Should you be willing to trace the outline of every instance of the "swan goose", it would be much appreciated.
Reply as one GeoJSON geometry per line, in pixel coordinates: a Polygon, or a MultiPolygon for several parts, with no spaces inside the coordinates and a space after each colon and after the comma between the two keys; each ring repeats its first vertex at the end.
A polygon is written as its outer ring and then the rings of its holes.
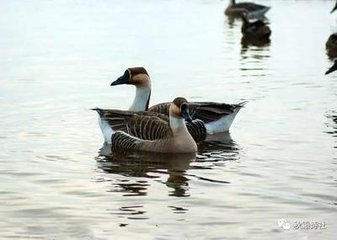
{"type": "MultiPolygon", "coordinates": [[[[236,115],[246,102],[242,102],[238,104],[231,104],[212,102],[189,102],[188,105],[192,119],[198,119],[204,121],[207,134],[211,134],[228,131],[236,115]]],[[[169,109],[170,103],[166,102],[157,104],[149,108],[149,103],[151,95],[151,83],[150,76],[144,67],[137,67],[133,68],[129,68],[125,70],[124,74],[115,81],[110,84],[113,86],[124,84],[133,85],[136,87],[136,94],[132,104],[129,110],[136,111],[147,111],[161,113],[165,115],[169,115],[169,109]]]]}
{"type": "MultiPolygon", "coordinates": [[[[188,130],[185,124],[185,120],[191,121],[187,100],[181,97],[177,97],[170,105],[169,110],[169,122],[163,120],[158,117],[149,115],[150,116],[138,115],[134,112],[129,114],[129,118],[124,119],[129,127],[134,129],[127,128],[123,131],[119,130],[112,133],[111,140],[112,149],[120,150],[120,149],[152,152],[173,153],[193,153],[197,152],[197,145],[188,130]],[[156,136],[156,139],[152,140],[145,140],[136,136],[138,133],[141,137],[144,134],[156,136]],[[137,129],[137,125],[141,125],[140,129],[144,129],[146,132],[139,132],[133,135],[128,132],[137,129]]],[[[113,124],[115,116],[112,119],[106,118],[105,120],[113,124]]]]}
{"type": "Polygon", "coordinates": [[[235,0],[230,0],[229,4],[225,10],[225,15],[229,16],[230,17],[240,17],[243,12],[247,12],[247,16],[250,18],[262,18],[266,12],[270,9],[270,7],[250,2],[246,2],[236,3],[235,0]]]}

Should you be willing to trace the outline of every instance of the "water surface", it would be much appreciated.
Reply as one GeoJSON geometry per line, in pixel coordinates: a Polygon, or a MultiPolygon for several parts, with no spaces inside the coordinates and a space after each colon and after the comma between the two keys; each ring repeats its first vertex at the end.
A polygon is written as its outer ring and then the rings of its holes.
{"type": "Polygon", "coordinates": [[[335,239],[337,226],[336,196],[337,144],[337,74],[323,75],[332,63],[325,54],[325,41],[329,38],[331,18],[329,13],[335,2],[314,0],[310,1],[258,1],[273,7],[267,15],[272,30],[271,43],[259,46],[241,44],[240,21],[227,19],[223,13],[227,1],[203,0],[166,1],[124,0],[47,1],[35,0],[26,2],[5,0],[0,3],[0,106],[1,111],[0,132],[0,230],[1,239],[215,239],[335,239]],[[110,83],[131,66],[145,66],[152,77],[152,104],[183,96],[190,100],[235,103],[244,100],[250,101],[237,116],[229,134],[221,134],[214,139],[200,145],[198,155],[114,154],[103,143],[96,114],[88,109],[94,107],[129,108],[135,91],[131,86],[109,87],[110,83]],[[278,219],[325,222],[326,230],[284,230],[278,226],[278,219]]]}

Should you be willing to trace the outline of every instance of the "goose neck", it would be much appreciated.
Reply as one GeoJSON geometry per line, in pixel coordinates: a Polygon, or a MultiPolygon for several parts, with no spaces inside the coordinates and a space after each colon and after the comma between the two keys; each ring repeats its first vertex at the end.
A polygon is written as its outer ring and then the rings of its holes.
{"type": "Polygon", "coordinates": [[[169,120],[170,122],[170,127],[173,133],[173,135],[177,135],[186,133],[188,132],[187,128],[185,124],[185,120],[182,118],[181,118],[170,116],[169,120]]]}
{"type": "Polygon", "coordinates": [[[146,85],[144,86],[136,86],[136,94],[132,104],[130,108],[128,109],[131,111],[146,111],[148,110],[151,93],[151,85],[146,85]]]}

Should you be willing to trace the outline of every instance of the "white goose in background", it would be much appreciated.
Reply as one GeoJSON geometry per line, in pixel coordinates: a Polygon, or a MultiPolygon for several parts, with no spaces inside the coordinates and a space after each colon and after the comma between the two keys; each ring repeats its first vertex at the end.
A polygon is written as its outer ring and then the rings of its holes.
{"type": "MultiPolygon", "coordinates": [[[[189,102],[188,105],[192,119],[201,119],[205,124],[207,134],[211,134],[228,131],[236,115],[246,102],[242,102],[238,104],[231,104],[211,102],[189,102]]],[[[129,110],[134,111],[147,111],[161,113],[167,115],[169,114],[170,103],[168,102],[158,104],[149,108],[149,103],[151,95],[151,83],[150,76],[144,67],[136,67],[134,68],[129,68],[124,72],[125,73],[110,85],[113,86],[124,84],[134,85],[136,88],[136,95],[129,110]]]]}
{"type": "Polygon", "coordinates": [[[136,116],[138,115],[133,116],[132,122],[131,126],[135,127],[138,125],[146,125],[146,134],[159,136],[153,140],[145,140],[130,134],[124,131],[120,131],[112,132],[111,137],[111,141],[112,149],[119,150],[123,149],[128,150],[169,153],[193,153],[197,152],[197,145],[188,130],[185,124],[185,120],[191,121],[188,108],[187,99],[178,96],[170,105],[169,110],[169,123],[165,121],[162,121],[152,117],[136,116]]]}

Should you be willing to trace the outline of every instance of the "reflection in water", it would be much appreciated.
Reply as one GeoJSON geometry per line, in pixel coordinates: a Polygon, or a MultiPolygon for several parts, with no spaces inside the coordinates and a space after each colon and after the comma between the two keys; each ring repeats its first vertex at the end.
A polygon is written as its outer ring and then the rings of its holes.
{"type": "MultiPolygon", "coordinates": [[[[169,154],[157,153],[135,152],[128,152],[130,153],[123,152],[111,151],[111,146],[107,144],[104,144],[97,159],[97,163],[98,167],[108,173],[119,174],[119,175],[136,177],[151,178],[160,178],[154,173],[168,174],[169,176],[165,183],[168,187],[174,189],[169,195],[176,196],[189,196],[186,192],[188,184],[188,178],[185,177],[185,171],[190,167],[190,162],[196,159],[196,153],[186,154],[169,154]],[[162,171],[167,169],[167,172],[162,171]]],[[[126,193],[124,196],[145,195],[147,194],[147,188],[149,184],[146,180],[130,183],[131,179],[123,179],[117,183],[119,190],[126,193]]]]}
{"type": "Polygon", "coordinates": [[[230,183],[226,181],[220,181],[187,173],[188,168],[203,170],[212,168],[216,165],[223,164],[228,161],[238,160],[240,148],[233,140],[228,132],[226,133],[220,133],[209,136],[205,141],[199,144],[198,157],[195,153],[185,154],[169,154],[157,153],[135,152],[120,152],[111,150],[111,145],[105,144],[100,150],[99,155],[96,159],[98,168],[107,173],[116,174],[129,178],[118,179],[114,187],[113,192],[122,192],[124,196],[136,196],[147,195],[148,188],[151,182],[146,179],[160,179],[159,175],[168,174],[168,179],[163,183],[170,189],[169,196],[184,197],[190,196],[188,182],[190,177],[204,181],[222,183],[230,183]],[[137,180],[128,177],[146,178],[141,180],[137,180]],[[192,166],[189,165],[193,162],[192,166]]]}
{"type": "Polygon", "coordinates": [[[240,51],[247,51],[249,46],[253,46],[260,47],[269,46],[271,41],[270,41],[269,37],[268,39],[261,39],[244,36],[241,38],[241,42],[242,50],[240,51]]]}
{"type": "Polygon", "coordinates": [[[229,29],[233,29],[235,25],[234,22],[235,24],[235,18],[233,17],[228,16],[227,19],[227,21],[229,29]]]}
{"type": "MultiPolygon", "coordinates": [[[[332,113],[328,114],[327,113],[327,118],[333,121],[331,121],[326,125],[332,130],[330,130],[325,133],[331,134],[332,136],[337,138],[337,112],[333,111],[332,113]]],[[[336,144],[334,147],[335,148],[337,148],[337,141],[336,144]]]]}
{"type": "MultiPolygon", "coordinates": [[[[235,21],[241,22],[239,24],[239,26],[241,30],[242,22],[241,17],[225,16],[226,17],[226,21],[228,24],[229,29],[230,29],[234,28],[235,24],[235,21]]],[[[269,24],[270,23],[269,19],[265,16],[262,16],[258,19],[264,22],[269,24]]]]}
{"type": "Polygon", "coordinates": [[[197,158],[196,162],[201,161],[206,162],[204,161],[210,162],[229,161],[238,160],[239,158],[240,147],[236,143],[231,137],[229,132],[223,132],[225,133],[220,133],[208,136],[206,140],[198,145],[199,150],[199,154],[197,158]]]}
{"type": "MultiPolygon", "coordinates": [[[[246,43],[240,42],[242,43],[241,48],[241,56],[240,60],[241,64],[240,70],[242,71],[241,74],[243,76],[266,76],[266,64],[263,64],[265,60],[270,58],[270,52],[269,50],[270,42],[265,41],[261,40],[253,40],[256,42],[249,42],[248,46],[246,43]]],[[[242,39],[242,41],[246,41],[243,38],[242,39]]]]}

